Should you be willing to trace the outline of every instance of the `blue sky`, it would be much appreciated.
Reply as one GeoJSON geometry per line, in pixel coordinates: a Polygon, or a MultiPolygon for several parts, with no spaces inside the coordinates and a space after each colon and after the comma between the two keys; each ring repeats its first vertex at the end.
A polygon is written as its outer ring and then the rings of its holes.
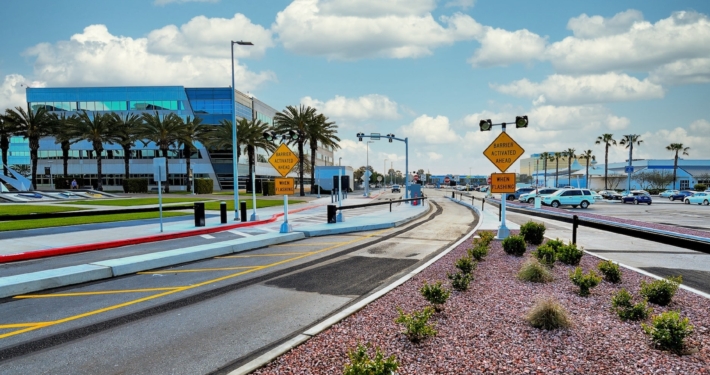
{"type": "MultiPolygon", "coordinates": [[[[511,136],[529,153],[591,149],[602,163],[605,149],[593,142],[599,134],[611,133],[619,140],[623,134],[640,134],[645,143],[634,149],[634,158],[671,158],[665,147],[672,142],[690,146],[690,159],[710,158],[710,112],[707,108],[710,91],[710,1],[606,1],[584,2],[562,1],[424,0],[271,0],[267,1],[223,0],[131,0],[99,2],[82,0],[4,0],[4,13],[12,16],[0,23],[2,54],[0,58],[0,109],[24,103],[24,87],[139,85],[230,86],[230,40],[252,40],[254,47],[235,47],[237,89],[251,93],[277,109],[300,104],[313,106],[339,124],[342,149],[335,153],[345,164],[357,167],[366,163],[366,146],[355,137],[357,132],[391,134],[410,138],[410,169],[422,168],[436,174],[487,174],[496,170],[481,153],[499,131],[480,133],[477,122],[489,118],[495,123],[513,120],[517,114],[530,116],[529,129],[509,129],[511,136]]],[[[385,161],[404,171],[404,145],[380,141],[369,146],[369,161],[379,171],[385,161]]],[[[610,161],[624,161],[628,152],[620,147],[610,149],[610,161]]]]}

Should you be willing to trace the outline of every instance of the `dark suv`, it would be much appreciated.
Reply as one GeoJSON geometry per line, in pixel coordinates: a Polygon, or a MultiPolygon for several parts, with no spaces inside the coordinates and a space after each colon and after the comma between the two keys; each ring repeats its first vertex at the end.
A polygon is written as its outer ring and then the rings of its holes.
{"type": "Polygon", "coordinates": [[[508,194],[506,199],[510,201],[511,200],[515,200],[519,199],[520,195],[523,194],[531,192],[535,190],[534,188],[518,188],[515,193],[510,193],[508,194]]]}

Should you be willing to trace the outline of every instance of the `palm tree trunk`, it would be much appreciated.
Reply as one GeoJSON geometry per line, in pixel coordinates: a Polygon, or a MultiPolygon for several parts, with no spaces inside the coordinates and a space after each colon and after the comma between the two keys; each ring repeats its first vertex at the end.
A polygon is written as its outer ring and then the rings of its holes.
{"type": "Polygon", "coordinates": [[[676,174],[677,168],[678,154],[678,150],[676,150],[675,158],[674,160],[673,179],[673,188],[675,191],[676,187],[676,174]]]}
{"type": "Polygon", "coordinates": [[[3,175],[8,176],[7,164],[9,145],[9,138],[3,135],[0,139],[0,148],[2,152],[3,174],[3,175]]]}
{"type": "Polygon", "coordinates": [[[571,186],[571,157],[569,157],[568,162],[568,185],[571,186]]]}
{"type": "Polygon", "coordinates": [[[61,144],[62,149],[63,167],[63,174],[64,178],[68,178],[68,162],[69,156],[70,146],[69,142],[66,141],[61,144]]]}
{"type": "Polygon", "coordinates": [[[589,172],[588,174],[589,166],[589,158],[587,158],[586,165],[586,188],[589,189],[589,172]]]}
{"type": "Polygon", "coordinates": [[[168,152],[168,148],[166,147],[162,149],[162,154],[166,161],[166,175],[165,177],[166,181],[164,187],[165,193],[169,193],[170,189],[169,188],[169,169],[168,152]]]}
{"type": "Polygon", "coordinates": [[[315,190],[315,171],[316,151],[318,150],[311,147],[311,173],[310,171],[311,177],[311,192],[312,194],[315,190]]]}
{"type": "Polygon", "coordinates": [[[97,190],[99,191],[103,191],[102,176],[102,153],[103,149],[101,147],[97,148],[95,145],[94,150],[96,152],[97,162],[97,190]]]}
{"type": "Polygon", "coordinates": [[[299,169],[300,167],[299,173],[300,195],[301,196],[305,196],[305,192],[303,182],[304,165],[303,154],[304,143],[302,139],[298,141],[299,163],[299,169]]]}
{"type": "Polygon", "coordinates": [[[248,166],[248,175],[249,185],[251,186],[247,186],[247,190],[248,189],[252,188],[254,195],[256,192],[256,182],[251,180],[255,180],[255,170],[253,174],[254,162],[254,158],[255,150],[253,146],[247,146],[248,166]]]}
{"type": "Polygon", "coordinates": [[[37,188],[37,180],[38,156],[39,142],[39,138],[35,137],[31,137],[29,142],[30,150],[31,165],[32,188],[35,189],[37,188]]]}
{"type": "Polygon", "coordinates": [[[556,166],[555,183],[555,187],[558,187],[559,185],[558,181],[559,171],[559,158],[556,158],[556,166]]]}
{"type": "Polygon", "coordinates": [[[609,145],[607,142],[605,150],[605,175],[604,173],[605,179],[604,177],[605,185],[605,190],[608,190],[608,185],[607,181],[608,175],[608,151],[609,145]]]}
{"type": "Polygon", "coordinates": [[[547,160],[548,159],[544,160],[544,166],[543,164],[544,172],[544,186],[547,186],[546,180],[547,176],[547,171],[546,173],[547,165],[547,160]]]}
{"type": "Polygon", "coordinates": [[[186,182],[187,192],[191,192],[192,186],[190,179],[191,157],[191,149],[189,145],[185,144],[184,149],[184,156],[186,160],[186,170],[187,180],[186,182]]]}
{"type": "Polygon", "coordinates": [[[130,177],[130,147],[131,146],[127,147],[123,146],[124,154],[124,185],[123,183],[124,189],[124,193],[128,193],[128,188],[127,181],[130,177]]]}

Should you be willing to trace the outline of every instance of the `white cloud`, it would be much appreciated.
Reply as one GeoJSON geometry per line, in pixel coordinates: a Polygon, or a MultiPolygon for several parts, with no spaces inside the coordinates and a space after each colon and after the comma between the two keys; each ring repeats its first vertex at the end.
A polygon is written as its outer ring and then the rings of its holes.
{"type": "Polygon", "coordinates": [[[267,49],[274,46],[271,32],[260,25],[254,25],[245,15],[237,13],[231,19],[223,18],[208,18],[204,16],[197,16],[179,27],[175,25],[169,25],[159,29],[151,31],[148,35],[148,52],[161,55],[176,56],[193,55],[205,57],[212,57],[231,58],[229,36],[239,36],[241,40],[252,42],[253,46],[246,46],[234,45],[235,58],[252,57],[262,57],[267,49]]]}
{"type": "Polygon", "coordinates": [[[450,0],[452,1],[448,1],[445,5],[445,7],[460,7],[464,10],[471,8],[475,5],[475,0],[450,0]]]}
{"type": "MultiPolygon", "coordinates": [[[[85,28],[82,33],[73,35],[69,40],[61,41],[54,44],[46,43],[39,44],[27,50],[26,55],[35,57],[34,72],[37,80],[44,81],[51,86],[125,85],[175,85],[198,86],[226,86],[230,83],[224,79],[231,76],[230,59],[188,54],[169,55],[152,52],[148,49],[149,40],[145,38],[135,38],[112,35],[104,25],[92,25],[85,28]]],[[[235,67],[235,84],[241,91],[250,91],[267,81],[275,81],[275,75],[271,72],[252,73],[244,66],[237,63],[235,67]]]]}
{"type": "Polygon", "coordinates": [[[288,51],[301,54],[326,56],[327,58],[348,60],[377,57],[390,58],[413,58],[430,55],[434,48],[451,44],[458,40],[472,39],[482,31],[481,26],[469,16],[458,13],[450,17],[440,18],[446,27],[436,21],[429,12],[436,5],[434,0],[407,1],[403,0],[393,1],[366,0],[370,6],[363,6],[362,2],[344,1],[296,0],[278,14],[272,30],[279,34],[279,40],[288,51]]]}
{"type": "Polygon", "coordinates": [[[697,58],[693,59],[686,59],[680,60],[658,67],[650,72],[649,81],[671,85],[702,83],[706,83],[710,82],[710,58],[697,58]]]}
{"type": "Polygon", "coordinates": [[[545,130],[571,130],[578,131],[582,129],[591,129],[595,131],[620,130],[625,128],[630,124],[630,120],[625,117],[619,117],[611,113],[609,109],[599,105],[587,106],[556,106],[547,105],[535,107],[529,112],[529,127],[538,127],[545,130]]]}
{"type": "Polygon", "coordinates": [[[692,134],[704,136],[710,136],[710,122],[707,120],[703,119],[699,119],[690,124],[689,128],[692,134]]]}
{"type": "Polygon", "coordinates": [[[154,0],[154,4],[160,6],[162,6],[173,3],[180,3],[195,2],[216,3],[220,1],[221,0],[154,0]]]}
{"type": "Polygon", "coordinates": [[[710,22],[705,15],[692,11],[674,12],[670,17],[660,20],[654,24],[646,21],[635,20],[628,31],[622,33],[588,39],[568,37],[549,46],[546,53],[546,57],[558,71],[582,73],[587,72],[603,72],[622,69],[644,71],[679,60],[706,57],[710,56],[710,22]]]}
{"type": "Polygon", "coordinates": [[[693,124],[697,125],[697,121],[687,128],[683,127],[677,127],[673,129],[663,129],[653,132],[646,132],[640,136],[644,141],[640,147],[634,147],[634,157],[648,158],[671,159],[675,156],[674,152],[668,151],[665,148],[672,143],[681,143],[685,147],[690,147],[689,156],[681,156],[690,159],[705,159],[710,158],[710,148],[707,147],[708,133],[700,134],[693,131],[693,124]]]}
{"type": "Polygon", "coordinates": [[[324,102],[307,96],[301,99],[301,104],[316,108],[318,112],[322,113],[331,118],[344,119],[364,120],[369,119],[395,119],[399,118],[398,107],[397,103],[393,101],[386,96],[375,94],[371,94],[355,98],[348,98],[336,95],[335,98],[328,100],[324,102]]]}
{"type": "Polygon", "coordinates": [[[442,159],[444,157],[440,154],[435,152],[427,152],[426,154],[429,159],[429,160],[434,161],[442,159]]]}
{"type": "Polygon", "coordinates": [[[643,21],[643,14],[639,11],[631,9],[626,11],[618,13],[611,18],[606,18],[599,16],[588,17],[585,13],[575,18],[571,18],[568,22],[567,28],[573,31],[575,37],[583,39],[588,39],[620,34],[628,31],[635,22],[643,21]]]}
{"type": "Polygon", "coordinates": [[[486,27],[482,37],[477,38],[481,42],[481,46],[468,61],[472,66],[489,66],[508,65],[514,63],[527,62],[533,60],[542,59],[547,42],[546,37],[542,37],[525,29],[512,32],[505,30],[486,27]]]}
{"type": "Polygon", "coordinates": [[[519,97],[526,97],[535,99],[536,104],[585,104],[639,100],[661,98],[665,95],[663,88],[659,85],[652,83],[647,79],[641,81],[634,77],[613,72],[604,74],[580,76],[552,75],[542,82],[536,83],[524,79],[505,85],[491,84],[492,88],[499,92],[519,97]]]}
{"type": "Polygon", "coordinates": [[[433,144],[441,144],[459,142],[461,138],[451,129],[448,118],[444,116],[438,116],[434,118],[426,115],[421,115],[410,124],[399,128],[402,133],[411,140],[416,138],[418,143],[433,144]]]}
{"type": "Polygon", "coordinates": [[[44,83],[35,81],[33,82],[26,79],[21,75],[15,74],[5,75],[4,81],[0,85],[0,108],[4,109],[13,108],[20,106],[24,108],[27,103],[25,91],[27,87],[44,87],[44,83]]]}

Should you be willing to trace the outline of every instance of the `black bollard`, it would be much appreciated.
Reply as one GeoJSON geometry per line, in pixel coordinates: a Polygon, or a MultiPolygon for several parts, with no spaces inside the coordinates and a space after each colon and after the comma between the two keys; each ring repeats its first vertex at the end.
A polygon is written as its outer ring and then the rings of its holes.
{"type": "Polygon", "coordinates": [[[337,221],[337,207],[334,205],[328,205],[327,208],[327,223],[336,223],[337,221]]]}
{"type": "Polygon", "coordinates": [[[576,244],[577,236],[577,231],[579,224],[579,219],[577,215],[573,215],[573,224],[572,243],[575,244],[576,244]]]}
{"type": "Polygon", "coordinates": [[[220,202],[220,217],[222,225],[227,223],[227,203],[225,202],[220,202]]]}
{"type": "Polygon", "coordinates": [[[197,227],[201,227],[205,226],[205,212],[204,203],[202,202],[195,202],[194,205],[194,216],[195,226],[197,227]]]}
{"type": "Polygon", "coordinates": [[[240,204],[240,216],[241,222],[247,222],[247,212],[246,201],[241,201],[240,204]]]}

